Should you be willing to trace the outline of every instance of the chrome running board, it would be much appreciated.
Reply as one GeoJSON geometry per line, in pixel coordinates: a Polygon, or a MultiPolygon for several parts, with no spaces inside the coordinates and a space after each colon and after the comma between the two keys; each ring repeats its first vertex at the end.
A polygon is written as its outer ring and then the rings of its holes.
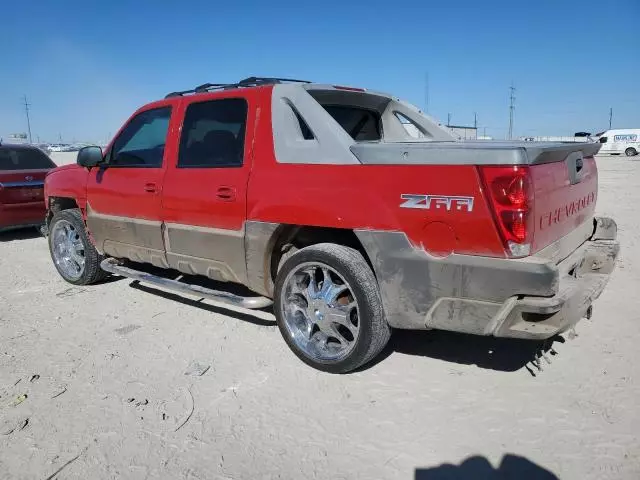
{"type": "Polygon", "coordinates": [[[101,268],[105,271],[117,275],[133,279],[142,282],[148,283],[185,294],[194,295],[222,303],[248,309],[261,309],[269,306],[273,304],[272,300],[268,298],[260,296],[252,297],[245,297],[226,292],[210,289],[196,285],[187,284],[176,280],[168,279],[120,265],[118,259],[112,258],[107,258],[101,262],[101,268]]]}

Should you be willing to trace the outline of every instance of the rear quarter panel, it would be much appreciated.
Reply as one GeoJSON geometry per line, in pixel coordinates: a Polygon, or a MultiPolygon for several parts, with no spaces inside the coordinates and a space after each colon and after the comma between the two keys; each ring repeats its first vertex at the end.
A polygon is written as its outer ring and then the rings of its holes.
{"type": "Polygon", "coordinates": [[[248,219],[267,222],[365,230],[400,231],[406,233],[412,243],[423,248],[434,256],[445,256],[453,252],[502,257],[505,253],[480,187],[476,168],[472,166],[303,165],[280,164],[260,167],[250,179],[248,194],[248,219]],[[465,208],[403,208],[401,194],[456,196],[474,197],[473,207],[470,212],[465,208]]]}

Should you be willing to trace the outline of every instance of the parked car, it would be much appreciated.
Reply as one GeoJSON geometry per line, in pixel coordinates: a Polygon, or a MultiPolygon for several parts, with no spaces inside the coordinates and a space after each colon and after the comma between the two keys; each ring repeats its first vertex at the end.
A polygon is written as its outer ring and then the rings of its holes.
{"type": "Polygon", "coordinates": [[[614,220],[594,217],[597,193],[596,143],[457,142],[448,131],[414,107],[391,96],[362,89],[255,77],[230,85],[204,85],[192,90],[173,93],[136,111],[103,152],[98,146],[81,149],[76,164],[60,167],[46,177],[45,188],[51,257],[62,278],[75,285],[99,282],[109,272],[246,308],[263,308],[273,304],[278,325],[287,344],[300,359],[319,370],[346,373],[372,360],[388,342],[392,329],[442,329],[481,335],[544,340],[568,329],[591,312],[592,303],[603,290],[614,267],[619,248],[614,220]],[[152,275],[131,261],[244,285],[256,294],[243,296],[152,275]],[[409,123],[423,135],[417,139],[403,126],[409,123]]]}
{"type": "Polygon", "coordinates": [[[44,223],[46,209],[44,201],[43,191],[44,179],[47,173],[56,166],[46,154],[38,146],[0,144],[0,231],[13,228],[40,225],[44,223]]]}
{"type": "Polygon", "coordinates": [[[623,153],[629,157],[636,156],[640,151],[640,129],[616,129],[606,131],[600,134],[598,141],[603,145],[599,153],[606,154],[618,155],[623,153]]]}
{"type": "Polygon", "coordinates": [[[51,152],[51,151],[48,144],[36,144],[35,146],[41,150],[48,156],[50,156],[51,152]]]}

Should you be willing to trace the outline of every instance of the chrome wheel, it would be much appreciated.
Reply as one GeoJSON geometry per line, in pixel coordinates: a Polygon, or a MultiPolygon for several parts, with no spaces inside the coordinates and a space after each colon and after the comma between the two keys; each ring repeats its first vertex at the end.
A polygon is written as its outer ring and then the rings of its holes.
{"type": "Polygon", "coordinates": [[[73,225],[68,220],[59,220],[55,224],[51,233],[52,239],[52,254],[54,261],[61,272],[71,280],[78,280],[82,275],[85,268],[85,247],[79,233],[73,225]]]}
{"type": "Polygon", "coordinates": [[[286,276],[280,298],[284,324],[287,332],[297,347],[310,359],[321,362],[342,360],[353,350],[358,340],[360,322],[357,302],[350,286],[333,268],[321,263],[310,262],[299,265],[286,276]]]}

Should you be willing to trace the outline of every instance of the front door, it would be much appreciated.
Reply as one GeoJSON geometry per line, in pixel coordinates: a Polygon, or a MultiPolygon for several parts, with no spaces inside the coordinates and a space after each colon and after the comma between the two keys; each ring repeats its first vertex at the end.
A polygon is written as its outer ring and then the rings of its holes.
{"type": "Polygon", "coordinates": [[[217,280],[230,281],[242,283],[246,282],[246,267],[244,243],[244,223],[246,216],[246,192],[251,163],[246,132],[251,132],[253,120],[247,126],[247,119],[252,117],[247,99],[230,96],[211,100],[201,97],[190,102],[184,101],[184,116],[177,163],[169,165],[163,189],[163,219],[165,223],[165,243],[168,263],[171,267],[186,273],[204,275],[217,280]]]}
{"type": "Polygon", "coordinates": [[[161,224],[161,192],[165,165],[171,156],[171,148],[165,148],[171,115],[171,105],[156,105],[152,108],[142,111],[133,116],[115,139],[106,154],[105,163],[90,171],[87,184],[87,224],[99,250],[112,256],[150,263],[159,266],[166,266],[161,224]]]}

